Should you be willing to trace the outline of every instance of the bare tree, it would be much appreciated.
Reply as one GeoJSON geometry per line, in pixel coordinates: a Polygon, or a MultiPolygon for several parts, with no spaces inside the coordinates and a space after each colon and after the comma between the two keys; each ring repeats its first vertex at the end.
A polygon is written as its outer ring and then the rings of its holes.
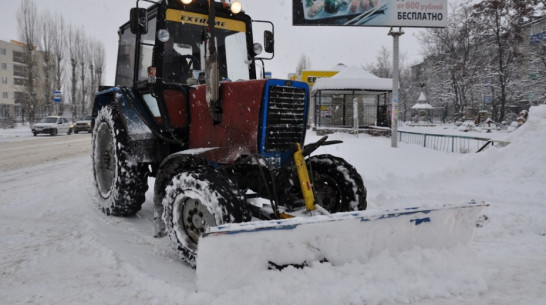
{"type": "Polygon", "coordinates": [[[84,115],[86,111],[87,97],[87,93],[89,88],[86,77],[87,73],[87,68],[90,64],[90,53],[89,49],[90,45],[89,41],[85,35],[85,33],[81,30],[80,35],[79,44],[77,48],[77,56],[80,67],[80,86],[78,102],[79,102],[79,115],[80,117],[84,115]]]}
{"type": "Polygon", "coordinates": [[[43,79],[43,94],[46,107],[51,108],[50,111],[53,110],[52,94],[54,90],[55,83],[55,79],[52,77],[55,73],[56,68],[54,52],[55,41],[55,37],[57,29],[53,18],[49,13],[45,13],[40,17],[39,23],[41,31],[40,40],[40,49],[44,64],[43,71],[44,78],[43,79]]]}
{"type": "Polygon", "coordinates": [[[81,88],[81,84],[78,80],[77,74],[80,68],[79,64],[83,58],[83,47],[82,43],[83,37],[83,33],[81,29],[75,29],[71,26],[69,29],[68,47],[68,51],[70,55],[71,76],[69,78],[69,84],[71,91],[70,99],[70,103],[72,111],[73,118],[81,116],[79,112],[82,107],[81,102],[80,95],[76,93],[81,88]]]}
{"type": "Polygon", "coordinates": [[[392,64],[393,62],[392,55],[391,51],[384,46],[382,46],[374,62],[364,66],[364,69],[370,72],[379,77],[386,78],[392,78],[393,68],[392,64]]]}
{"type": "MultiPolygon", "coordinates": [[[[63,16],[57,15],[54,19],[54,24],[55,30],[52,37],[53,43],[53,55],[55,58],[55,89],[60,90],[64,92],[62,85],[62,77],[64,69],[63,64],[62,64],[66,54],[66,38],[65,36],[66,30],[63,16]]],[[[64,112],[64,101],[62,101],[59,108],[59,112],[62,113],[64,112]]]]}
{"type": "MultiPolygon", "coordinates": [[[[20,39],[24,44],[23,54],[26,67],[26,75],[25,92],[20,96],[22,103],[23,111],[27,113],[30,122],[34,123],[37,98],[35,90],[36,76],[36,68],[37,66],[34,54],[38,40],[38,19],[36,6],[33,0],[22,0],[19,8],[17,12],[18,30],[20,39]]],[[[25,116],[25,113],[23,113],[23,121],[25,116]]]]}
{"type": "MultiPolygon", "coordinates": [[[[411,82],[411,73],[407,64],[407,53],[405,52],[399,54],[399,99],[399,104],[400,120],[406,120],[406,116],[410,106],[414,104],[411,103],[416,100],[416,93],[412,91],[413,86],[411,82]]],[[[382,46],[374,62],[361,66],[366,70],[375,75],[382,78],[393,78],[393,63],[392,52],[386,47],[382,46]]]]}
{"type": "Polygon", "coordinates": [[[89,112],[97,89],[102,80],[105,61],[105,49],[101,42],[87,37],[83,29],[67,25],[61,15],[53,16],[47,12],[39,17],[34,0],[21,0],[21,5],[17,14],[20,38],[24,46],[24,60],[26,64],[25,74],[27,74],[24,91],[16,95],[18,100],[23,106],[23,116],[28,116],[32,123],[37,112],[45,104],[49,114],[53,111],[52,102],[52,94],[54,90],[62,90],[63,94],[63,102],[57,110],[62,113],[66,104],[72,111],[73,119],[89,112]]]}
{"type": "Polygon", "coordinates": [[[449,17],[447,28],[439,29],[428,29],[420,39],[427,53],[427,66],[428,71],[419,82],[426,83],[430,94],[437,97],[437,99],[443,107],[450,103],[456,113],[462,114],[464,107],[474,108],[472,94],[477,85],[483,69],[482,60],[483,53],[482,44],[484,37],[483,32],[473,20],[469,17],[472,12],[472,8],[467,2],[456,6],[452,6],[452,12],[449,17]]]}
{"type": "Polygon", "coordinates": [[[104,47],[102,43],[94,39],[89,40],[90,49],[89,47],[90,53],[89,59],[90,61],[89,65],[90,77],[90,81],[88,90],[87,90],[90,103],[87,108],[90,113],[92,109],[92,105],[91,101],[93,101],[98,88],[102,81],[102,72],[104,68],[105,60],[105,51],[104,47]]]}
{"type": "Polygon", "coordinates": [[[492,43],[489,46],[491,50],[491,71],[496,79],[494,86],[499,92],[498,97],[498,110],[494,114],[498,121],[503,121],[505,117],[507,103],[512,102],[517,93],[514,89],[520,87],[514,84],[518,79],[518,66],[521,65],[521,47],[524,37],[521,25],[531,17],[535,15],[537,3],[537,0],[483,0],[473,6],[474,9],[473,18],[482,24],[492,43]]]}
{"type": "Polygon", "coordinates": [[[309,57],[305,55],[301,55],[300,59],[296,68],[296,73],[301,76],[301,72],[304,70],[309,69],[311,65],[309,57]]]}

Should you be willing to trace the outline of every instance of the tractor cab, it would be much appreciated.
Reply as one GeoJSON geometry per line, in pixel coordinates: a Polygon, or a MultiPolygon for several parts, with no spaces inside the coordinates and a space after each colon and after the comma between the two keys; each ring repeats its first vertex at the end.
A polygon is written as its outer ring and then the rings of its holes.
{"type": "MultiPolygon", "coordinates": [[[[234,6],[240,7],[239,3],[216,3],[212,1],[196,0],[190,1],[164,0],[146,9],[137,7],[131,10],[131,20],[120,28],[118,59],[116,75],[116,84],[121,86],[142,87],[157,83],[165,85],[171,84],[192,86],[206,83],[207,63],[218,66],[218,81],[250,80],[256,78],[255,61],[263,49],[261,45],[253,43],[251,18],[242,11],[237,11],[234,6]],[[214,58],[215,62],[211,62],[210,58],[214,58]]],[[[272,51],[272,31],[264,36],[268,36],[266,50],[272,51]]]]}
{"type": "Polygon", "coordinates": [[[227,3],[210,0],[162,0],[157,2],[149,0],[137,0],[137,7],[131,10],[129,22],[120,27],[118,56],[116,74],[116,85],[122,87],[131,89],[136,98],[145,101],[145,106],[135,110],[156,136],[184,144],[184,139],[188,138],[190,91],[201,85],[206,85],[206,100],[215,124],[221,122],[222,100],[220,93],[221,82],[232,82],[256,79],[256,67],[255,62],[273,58],[273,25],[269,22],[271,30],[264,31],[263,45],[253,42],[252,19],[241,10],[240,2],[227,3]],[[140,2],[148,2],[155,3],[146,9],[138,7],[140,2]],[[258,57],[264,48],[269,57],[258,57]]]}

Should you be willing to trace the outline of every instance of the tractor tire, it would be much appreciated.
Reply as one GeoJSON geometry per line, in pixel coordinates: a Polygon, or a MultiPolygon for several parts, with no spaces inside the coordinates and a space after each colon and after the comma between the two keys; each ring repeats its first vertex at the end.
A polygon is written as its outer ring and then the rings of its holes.
{"type": "Polygon", "coordinates": [[[195,268],[196,254],[200,236],[205,232],[207,228],[227,223],[238,223],[250,220],[251,215],[244,205],[243,197],[238,192],[234,184],[223,175],[214,169],[206,167],[202,167],[198,169],[189,170],[175,175],[171,182],[167,187],[165,197],[162,202],[164,207],[163,219],[165,223],[167,232],[175,249],[179,254],[180,258],[191,266],[195,268]]]}
{"type": "Polygon", "coordinates": [[[331,213],[343,212],[361,210],[365,210],[367,206],[366,195],[367,197],[367,191],[364,185],[362,178],[355,168],[343,159],[330,155],[317,155],[309,158],[307,162],[309,172],[315,194],[315,202],[331,213]]]}
{"type": "Polygon", "coordinates": [[[145,194],[148,188],[147,178],[148,172],[146,165],[140,164],[129,160],[128,138],[126,130],[116,109],[111,106],[105,106],[99,111],[95,120],[94,129],[92,140],[92,152],[93,172],[97,194],[99,201],[99,207],[105,214],[109,215],[126,217],[136,214],[140,209],[145,200],[145,194]]]}

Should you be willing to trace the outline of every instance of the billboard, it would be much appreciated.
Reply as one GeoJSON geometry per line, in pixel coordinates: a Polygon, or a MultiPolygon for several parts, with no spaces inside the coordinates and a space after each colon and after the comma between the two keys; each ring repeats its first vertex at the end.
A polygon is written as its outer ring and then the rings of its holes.
{"type": "Polygon", "coordinates": [[[393,27],[423,27],[438,28],[447,27],[447,0],[293,0],[293,25],[309,25],[354,26],[393,27]]]}

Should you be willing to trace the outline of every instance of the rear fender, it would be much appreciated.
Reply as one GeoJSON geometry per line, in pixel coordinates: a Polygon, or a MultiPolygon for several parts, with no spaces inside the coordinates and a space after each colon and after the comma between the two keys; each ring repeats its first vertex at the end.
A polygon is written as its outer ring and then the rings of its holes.
{"type": "Polygon", "coordinates": [[[117,109],[121,114],[124,125],[127,129],[128,135],[132,141],[153,139],[154,136],[151,130],[140,116],[136,108],[137,104],[143,104],[136,101],[140,98],[134,94],[131,89],[126,88],[114,87],[112,88],[98,93],[95,102],[93,112],[94,116],[98,110],[104,106],[110,104],[114,104],[117,109]]]}
{"type": "MultiPolygon", "coordinates": [[[[109,105],[113,107],[120,113],[123,126],[127,129],[127,134],[129,138],[129,144],[131,148],[131,158],[136,161],[145,162],[152,161],[154,153],[153,150],[155,137],[150,129],[143,120],[137,111],[136,106],[138,97],[128,88],[114,87],[101,91],[96,95],[92,114],[94,119],[101,108],[109,105]]],[[[94,120],[91,125],[94,127],[94,120]]]]}

